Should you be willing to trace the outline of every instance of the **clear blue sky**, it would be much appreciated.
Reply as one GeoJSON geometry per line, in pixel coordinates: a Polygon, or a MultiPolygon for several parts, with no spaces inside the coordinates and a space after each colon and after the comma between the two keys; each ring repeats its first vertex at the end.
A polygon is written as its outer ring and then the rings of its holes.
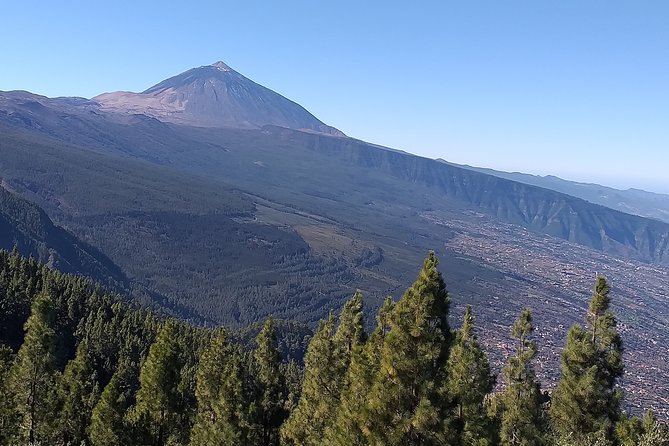
{"type": "Polygon", "coordinates": [[[300,103],[324,121],[355,137],[429,157],[480,166],[542,174],[555,174],[569,179],[598,182],[618,187],[640,187],[669,194],[669,1],[563,0],[477,0],[404,2],[374,1],[203,1],[199,2],[115,1],[45,1],[23,0],[0,3],[0,90],[23,89],[50,96],[67,95],[90,97],[106,91],[122,90],[141,91],[165,78],[190,68],[222,60],[248,77],[300,103]]]}

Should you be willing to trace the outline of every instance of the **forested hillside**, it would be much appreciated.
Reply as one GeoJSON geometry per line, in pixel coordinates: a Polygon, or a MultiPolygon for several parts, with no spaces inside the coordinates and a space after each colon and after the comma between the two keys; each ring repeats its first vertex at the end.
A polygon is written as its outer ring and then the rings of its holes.
{"type": "Polygon", "coordinates": [[[621,386],[623,344],[610,306],[609,285],[601,275],[596,281],[584,323],[570,328],[562,351],[558,385],[547,393],[534,372],[537,344],[530,309],[523,310],[510,330],[515,342],[514,351],[505,352],[506,364],[498,377],[492,371],[487,354],[477,341],[474,309],[468,308],[458,329],[452,329],[448,319],[451,302],[434,253],[427,256],[416,280],[397,301],[388,297],[377,313],[375,329],[368,333],[363,322],[363,297],[359,292],[349,299],[338,314],[323,320],[309,343],[303,364],[281,358],[283,352],[299,349],[299,334],[280,350],[277,335],[281,326],[290,331],[290,323],[267,319],[249,347],[232,339],[248,339],[249,332],[233,334],[223,328],[207,329],[164,318],[130,304],[82,278],[64,274],[13,253],[0,252],[0,444],[5,445],[310,445],[585,445],[644,446],[669,444],[669,430],[649,412],[639,419],[623,413],[624,390],[621,386]]]}
{"type": "Polygon", "coordinates": [[[98,250],[85,243],[63,229],[55,225],[43,210],[37,206],[8,191],[0,185],[0,249],[11,249],[15,247],[24,255],[34,257],[38,260],[64,272],[83,274],[111,286],[122,287],[127,287],[129,282],[118,266],[98,250]]]}

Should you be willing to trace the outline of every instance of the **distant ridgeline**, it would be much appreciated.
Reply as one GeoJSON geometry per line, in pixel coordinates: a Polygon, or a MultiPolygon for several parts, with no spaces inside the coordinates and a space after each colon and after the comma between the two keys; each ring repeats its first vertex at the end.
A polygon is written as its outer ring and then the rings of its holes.
{"type": "Polygon", "coordinates": [[[337,320],[333,315],[320,323],[308,346],[302,365],[286,356],[298,357],[306,335],[287,322],[268,320],[259,329],[251,349],[232,339],[247,340],[253,329],[232,335],[222,328],[203,329],[138,308],[83,278],[61,273],[14,253],[0,250],[0,445],[369,445],[669,445],[669,431],[648,412],[641,420],[621,412],[622,343],[609,304],[609,288],[604,277],[598,277],[584,324],[570,328],[562,355],[560,380],[551,395],[542,391],[532,366],[536,350],[530,309],[522,312],[510,331],[517,345],[498,378],[492,375],[487,357],[476,340],[472,310],[468,308],[461,328],[453,331],[448,323],[450,301],[434,254],[430,252],[413,284],[397,302],[388,298],[378,312],[376,329],[370,334],[364,331],[362,296],[357,292],[344,306],[337,320]],[[292,331],[291,345],[277,341],[280,331],[292,331]],[[499,379],[502,391],[493,391],[499,379]]]}

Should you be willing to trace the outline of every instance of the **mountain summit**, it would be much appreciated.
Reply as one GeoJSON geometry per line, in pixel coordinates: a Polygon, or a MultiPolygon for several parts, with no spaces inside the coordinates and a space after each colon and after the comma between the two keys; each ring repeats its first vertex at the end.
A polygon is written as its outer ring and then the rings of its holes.
{"type": "Polygon", "coordinates": [[[227,72],[228,71],[233,71],[229,66],[222,61],[219,61],[211,65],[221,71],[227,72]]]}
{"type": "Polygon", "coordinates": [[[224,127],[250,129],[271,125],[294,129],[340,136],[345,136],[342,132],[323,123],[301,106],[277,93],[252,81],[234,70],[221,60],[213,64],[191,69],[161,82],[140,93],[124,92],[104,93],[92,99],[107,111],[148,115],[163,121],[202,127],[224,127]]]}

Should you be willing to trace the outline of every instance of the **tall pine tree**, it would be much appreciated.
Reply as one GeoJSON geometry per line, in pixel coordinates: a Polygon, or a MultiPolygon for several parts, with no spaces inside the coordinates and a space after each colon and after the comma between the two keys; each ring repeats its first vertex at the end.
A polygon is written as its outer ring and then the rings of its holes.
{"type": "Polygon", "coordinates": [[[415,282],[404,294],[389,314],[389,330],[384,338],[380,358],[380,365],[369,393],[365,423],[368,442],[373,445],[420,445],[443,444],[444,440],[440,427],[443,411],[443,403],[438,391],[444,380],[445,363],[447,358],[450,333],[448,322],[449,299],[443,279],[437,269],[438,261],[434,252],[430,252],[415,282]]]}
{"type": "Polygon", "coordinates": [[[133,405],[135,392],[138,385],[138,375],[137,366],[129,360],[126,356],[122,356],[117,368],[109,382],[106,386],[92,412],[90,430],[90,441],[93,446],[113,446],[125,444],[130,444],[137,440],[131,434],[131,425],[127,417],[128,411],[133,405]]]}
{"type": "Polygon", "coordinates": [[[327,321],[322,321],[315,335],[310,342],[305,359],[305,374],[299,404],[282,427],[282,440],[287,444],[311,446],[322,445],[324,432],[334,422],[351,357],[353,350],[361,347],[365,337],[363,324],[362,305],[362,296],[360,292],[356,292],[352,299],[346,302],[339,318],[339,324],[335,333],[334,318],[331,314],[327,321]]]}
{"type": "Polygon", "coordinates": [[[339,316],[338,326],[333,339],[338,368],[344,370],[348,368],[353,350],[364,344],[366,337],[364,329],[363,302],[362,293],[358,290],[351,299],[346,302],[339,316]]]}
{"type": "Polygon", "coordinates": [[[197,372],[196,396],[197,400],[197,414],[190,440],[190,446],[205,446],[219,444],[233,446],[242,446],[247,444],[248,416],[244,392],[242,363],[240,356],[228,343],[226,332],[222,329],[218,329],[215,333],[209,346],[202,355],[197,372]]]}
{"type": "Polygon", "coordinates": [[[287,394],[285,405],[286,412],[290,414],[297,406],[301,396],[301,391],[303,379],[303,370],[293,358],[287,363],[282,363],[282,373],[285,379],[285,382],[287,394]]]}
{"type": "Polygon", "coordinates": [[[18,424],[18,416],[15,405],[15,398],[9,383],[9,374],[13,360],[12,350],[10,348],[0,344],[0,445],[5,446],[5,445],[16,444],[14,440],[18,424]]]}
{"type": "Polygon", "coordinates": [[[340,403],[334,422],[326,429],[324,441],[324,445],[339,446],[363,446],[369,444],[366,438],[370,434],[371,420],[366,407],[367,403],[367,397],[371,390],[374,379],[380,367],[380,359],[385,337],[389,329],[389,316],[395,306],[393,301],[389,296],[380,308],[377,314],[377,327],[367,341],[362,345],[353,345],[351,361],[345,377],[340,403]]]}
{"type": "Polygon", "coordinates": [[[316,332],[310,342],[305,357],[305,372],[300,400],[297,407],[283,425],[281,429],[282,444],[312,446],[320,444],[326,424],[331,420],[331,412],[337,408],[340,388],[337,381],[334,347],[332,340],[335,322],[334,317],[331,313],[329,318],[321,322],[316,332]]]}
{"type": "Polygon", "coordinates": [[[590,303],[586,319],[587,329],[583,329],[580,325],[575,325],[569,330],[566,343],[562,354],[560,379],[552,397],[551,416],[553,427],[558,437],[565,442],[584,443],[598,439],[614,445],[615,439],[615,426],[620,413],[621,392],[617,385],[617,380],[623,375],[622,342],[616,328],[616,320],[610,308],[609,286],[605,278],[600,276],[597,280],[590,303]]]}
{"type": "Polygon", "coordinates": [[[20,442],[32,444],[38,443],[49,444],[54,442],[57,409],[56,408],[56,384],[58,380],[58,373],[56,369],[55,346],[55,339],[56,335],[54,330],[55,318],[54,304],[49,291],[46,283],[42,290],[36,297],[31,308],[31,314],[25,325],[26,332],[25,339],[10,370],[9,384],[15,396],[15,405],[20,417],[20,422],[17,436],[20,442]]]}
{"type": "Polygon", "coordinates": [[[176,323],[170,320],[163,325],[141,368],[139,378],[140,386],[136,396],[136,405],[133,412],[133,419],[139,429],[146,437],[146,442],[153,446],[163,446],[174,436],[183,434],[178,431],[180,419],[185,409],[182,404],[182,397],[180,393],[181,373],[183,366],[183,347],[179,341],[176,323]]]}
{"type": "Polygon", "coordinates": [[[59,398],[61,406],[59,423],[61,440],[63,444],[81,445],[88,439],[88,430],[91,419],[92,411],[96,404],[99,396],[97,378],[86,342],[81,342],[78,347],[75,358],[69,362],[61,378],[59,388],[59,398]]]}
{"type": "Polygon", "coordinates": [[[494,399],[495,412],[500,419],[500,438],[502,446],[540,446],[545,444],[545,428],[541,402],[540,387],[533,368],[532,363],[537,351],[536,343],[529,339],[534,330],[532,323],[532,314],[530,309],[524,309],[511,328],[511,336],[517,341],[515,354],[509,358],[502,372],[506,389],[494,399]]]}
{"type": "Polygon", "coordinates": [[[259,446],[275,446],[279,444],[279,430],[281,425],[286,418],[285,402],[287,395],[287,390],[281,372],[281,357],[277,347],[277,342],[274,321],[270,317],[264,324],[256,339],[256,348],[253,353],[253,367],[254,391],[255,397],[251,408],[253,421],[250,443],[259,446]]]}
{"type": "Polygon", "coordinates": [[[464,318],[463,325],[458,331],[448,361],[448,378],[445,389],[445,400],[449,401],[453,408],[450,416],[446,420],[446,429],[448,440],[446,444],[462,446],[485,446],[494,444],[494,428],[484,405],[486,397],[493,389],[495,382],[495,378],[491,373],[489,363],[485,354],[478,343],[474,334],[474,318],[472,314],[471,306],[468,306],[464,318]]]}

